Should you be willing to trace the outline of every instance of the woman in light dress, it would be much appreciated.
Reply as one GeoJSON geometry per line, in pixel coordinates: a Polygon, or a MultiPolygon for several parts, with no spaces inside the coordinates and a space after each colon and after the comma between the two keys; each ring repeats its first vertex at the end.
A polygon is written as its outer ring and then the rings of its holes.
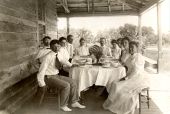
{"type": "Polygon", "coordinates": [[[79,42],[80,42],[80,46],[79,47],[75,49],[75,56],[88,56],[89,54],[89,49],[86,45],[85,40],[84,38],[81,38],[79,42]]]}
{"type": "Polygon", "coordinates": [[[129,45],[130,39],[127,37],[126,37],[122,39],[122,48],[124,49],[122,49],[120,61],[121,61],[121,62],[123,66],[130,55],[129,50],[129,45]]]}
{"type": "Polygon", "coordinates": [[[113,39],[111,42],[112,46],[111,49],[112,57],[115,59],[119,60],[121,55],[121,50],[118,45],[117,41],[113,39]]]}
{"type": "Polygon", "coordinates": [[[139,91],[140,93],[142,89],[149,86],[149,79],[144,71],[144,61],[145,63],[143,56],[139,53],[138,52],[138,46],[139,46],[137,42],[130,42],[130,45],[129,50],[131,55],[125,63],[128,68],[127,75],[127,76],[123,78],[125,79],[118,82],[113,82],[109,91],[109,95],[103,105],[104,109],[107,109],[117,114],[134,114],[135,109],[138,105],[138,97],[139,91]]]}

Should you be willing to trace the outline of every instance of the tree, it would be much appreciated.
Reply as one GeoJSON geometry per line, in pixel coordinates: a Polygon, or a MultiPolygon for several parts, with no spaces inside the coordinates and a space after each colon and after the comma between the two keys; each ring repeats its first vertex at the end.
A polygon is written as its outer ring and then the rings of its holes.
{"type": "Polygon", "coordinates": [[[152,27],[148,27],[144,26],[142,28],[142,35],[144,39],[142,39],[145,45],[152,44],[156,44],[157,42],[157,38],[152,27]]]}
{"type": "Polygon", "coordinates": [[[163,44],[166,45],[170,45],[170,32],[167,34],[163,34],[162,38],[163,36],[162,40],[163,38],[163,44]]]}
{"type": "Polygon", "coordinates": [[[120,26],[119,29],[120,32],[119,32],[122,37],[128,37],[132,40],[136,38],[138,31],[137,30],[137,26],[130,24],[125,24],[124,26],[120,26]]]}

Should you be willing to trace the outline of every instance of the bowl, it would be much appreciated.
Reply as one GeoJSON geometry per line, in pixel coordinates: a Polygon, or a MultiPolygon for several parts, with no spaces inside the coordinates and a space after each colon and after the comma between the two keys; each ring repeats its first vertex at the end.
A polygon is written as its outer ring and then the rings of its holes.
{"type": "Polygon", "coordinates": [[[117,62],[112,62],[112,66],[114,67],[118,67],[119,63],[117,62]]]}
{"type": "Polygon", "coordinates": [[[109,62],[102,63],[102,66],[105,67],[110,67],[110,65],[111,67],[110,62],[109,62]]]}

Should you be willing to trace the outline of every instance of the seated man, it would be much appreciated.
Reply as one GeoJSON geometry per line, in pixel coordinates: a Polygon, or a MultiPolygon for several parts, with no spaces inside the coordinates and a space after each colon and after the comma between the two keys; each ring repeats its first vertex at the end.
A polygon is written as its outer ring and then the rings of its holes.
{"type": "Polygon", "coordinates": [[[101,39],[100,37],[100,47],[101,47],[103,51],[103,55],[104,57],[108,56],[112,56],[110,47],[108,47],[104,44],[106,44],[106,38],[102,37],[101,39]]]}
{"type": "Polygon", "coordinates": [[[68,109],[68,104],[69,98],[72,104],[70,105],[73,107],[84,108],[86,107],[78,103],[79,98],[78,97],[77,87],[75,82],[70,78],[68,77],[60,76],[58,75],[59,71],[60,67],[61,69],[61,64],[67,65],[70,67],[75,65],[70,64],[69,65],[67,61],[63,61],[60,57],[61,57],[58,52],[59,52],[60,48],[59,41],[57,40],[52,40],[50,43],[50,47],[52,51],[44,58],[41,64],[39,71],[37,75],[38,82],[40,89],[45,90],[46,86],[47,85],[54,88],[55,87],[61,90],[61,109],[64,111],[72,111],[69,107],[68,109]]]}
{"type": "Polygon", "coordinates": [[[38,59],[40,63],[41,63],[44,56],[48,54],[51,50],[50,48],[50,44],[51,38],[48,36],[46,36],[42,39],[43,43],[43,47],[41,48],[40,49],[37,54],[36,59],[38,59]]]}
{"type": "Polygon", "coordinates": [[[70,58],[69,61],[70,63],[74,55],[74,51],[73,40],[73,35],[68,35],[67,38],[67,46],[66,46],[69,53],[70,58]]]}
{"type": "MultiPolygon", "coordinates": [[[[67,44],[66,46],[67,42],[67,41],[65,37],[60,37],[59,39],[59,43],[61,47],[59,53],[61,54],[59,54],[62,61],[64,61],[68,63],[68,64],[72,64],[69,62],[70,57],[69,53],[67,49],[67,44]]],[[[67,65],[63,65],[62,69],[60,69],[59,74],[62,75],[67,76],[68,78],[69,74],[69,67],[67,65]]]]}

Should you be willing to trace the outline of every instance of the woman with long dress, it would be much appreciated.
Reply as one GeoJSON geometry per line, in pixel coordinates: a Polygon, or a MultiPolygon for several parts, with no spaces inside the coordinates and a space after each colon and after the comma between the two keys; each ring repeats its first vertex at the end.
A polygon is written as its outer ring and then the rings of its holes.
{"type": "Polygon", "coordinates": [[[129,45],[130,39],[127,37],[126,37],[122,39],[122,49],[123,47],[121,54],[120,61],[122,64],[123,65],[124,65],[126,61],[129,57],[130,56],[129,49],[129,45]]]}
{"type": "Polygon", "coordinates": [[[138,52],[138,46],[139,46],[137,42],[130,42],[130,45],[129,50],[131,55],[125,63],[128,68],[127,75],[124,79],[126,79],[118,82],[113,82],[109,91],[109,95],[103,105],[104,109],[107,109],[117,114],[134,114],[135,109],[138,105],[138,97],[139,91],[140,93],[142,89],[149,86],[149,79],[144,71],[144,60],[143,56],[139,53],[138,52]]]}
{"type": "Polygon", "coordinates": [[[75,49],[75,55],[78,56],[88,56],[89,54],[89,49],[86,44],[86,42],[84,38],[81,38],[80,41],[80,46],[79,47],[75,49]]]}

